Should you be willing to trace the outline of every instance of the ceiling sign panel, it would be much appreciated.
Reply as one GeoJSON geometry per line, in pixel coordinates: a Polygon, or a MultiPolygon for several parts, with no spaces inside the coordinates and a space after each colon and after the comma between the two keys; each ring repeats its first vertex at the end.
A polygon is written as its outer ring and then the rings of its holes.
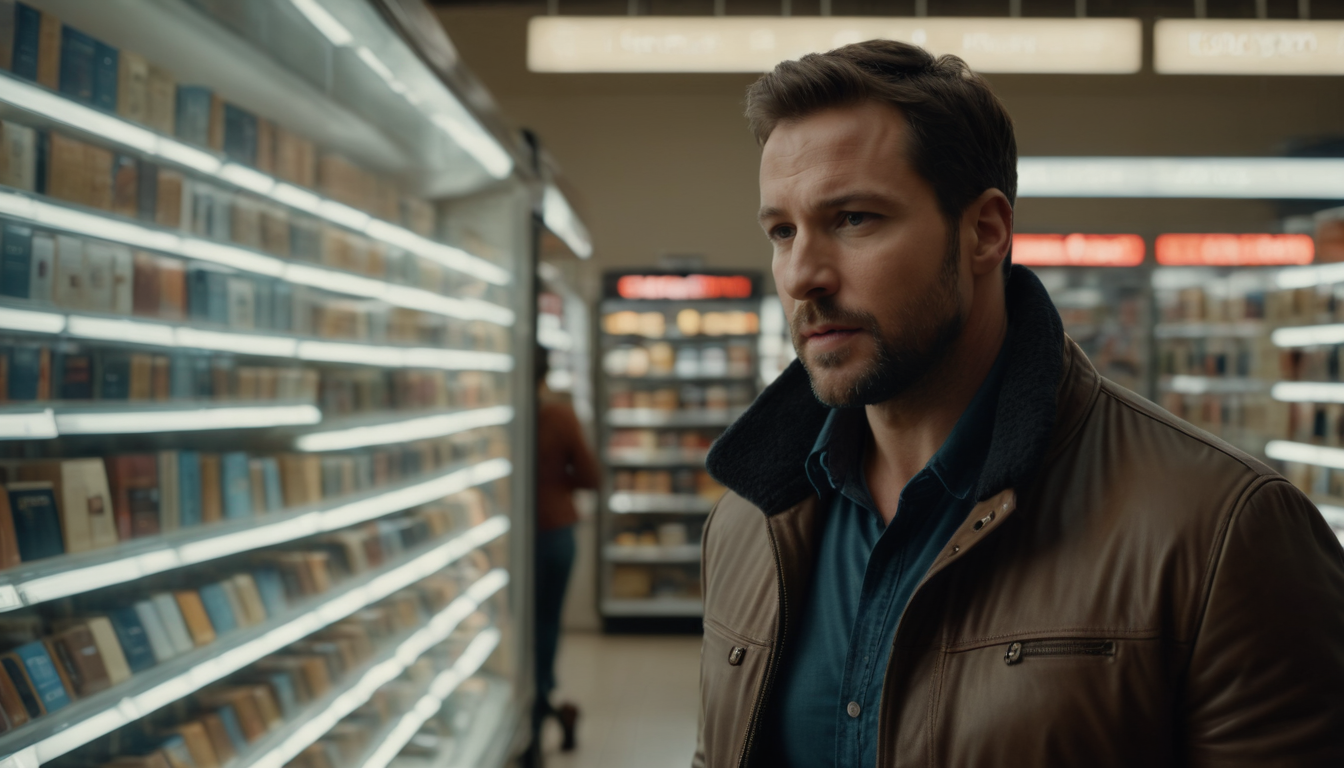
{"type": "Polygon", "coordinates": [[[1154,33],[1154,68],[1161,74],[1294,75],[1344,75],[1344,21],[1246,20],[1210,19],[1168,20],[1156,21],[1154,33]]]}
{"type": "Polygon", "coordinates": [[[535,72],[765,72],[781,61],[870,39],[892,39],[920,45],[937,54],[955,53],[980,72],[1022,73],[1124,74],[1138,72],[1142,63],[1142,29],[1138,19],[1016,18],[806,17],[766,17],[542,16],[531,19],[529,30],[528,67],[535,72]]]}

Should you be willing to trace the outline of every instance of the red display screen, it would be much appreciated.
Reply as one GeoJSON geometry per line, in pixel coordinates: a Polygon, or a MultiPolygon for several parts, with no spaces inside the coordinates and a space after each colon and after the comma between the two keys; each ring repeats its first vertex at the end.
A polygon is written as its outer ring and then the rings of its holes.
{"type": "Polygon", "coordinates": [[[1131,234],[1105,235],[1076,233],[1067,235],[1057,234],[1014,234],[1012,259],[1014,263],[1031,266],[1126,267],[1138,266],[1143,263],[1146,251],[1146,246],[1142,237],[1131,234]]]}
{"type": "Polygon", "coordinates": [[[1310,236],[1301,234],[1167,234],[1157,237],[1155,251],[1158,264],[1170,266],[1278,266],[1311,264],[1315,255],[1314,241],[1310,236]]]}

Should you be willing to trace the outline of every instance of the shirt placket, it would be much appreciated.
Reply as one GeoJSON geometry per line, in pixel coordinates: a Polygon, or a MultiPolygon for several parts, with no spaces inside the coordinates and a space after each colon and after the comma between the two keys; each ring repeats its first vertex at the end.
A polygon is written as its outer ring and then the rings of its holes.
{"type": "MultiPolygon", "coordinates": [[[[906,559],[907,548],[899,545],[915,533],[913,526],[919,522],[921,516],[910,507],[915,498],[924,502],[922,489],[929,476],[922,470],[902,494],[900,504],[901,512],[879,536],[869,557],[848,652],[842,688],[844,701],[840,715],[837,768],[871,768],[863,764],[866,743],[875,739],[880,707],[881,683],[879,668],[885,673],[888,630],[895,618],[893,605],[906,559]]],[[[877,516],[876,512],[855,503],[856,510],[877,516]]]]}

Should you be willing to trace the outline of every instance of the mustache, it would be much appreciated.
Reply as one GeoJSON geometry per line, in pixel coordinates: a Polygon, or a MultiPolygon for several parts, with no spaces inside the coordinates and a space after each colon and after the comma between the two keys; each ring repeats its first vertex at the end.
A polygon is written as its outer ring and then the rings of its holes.
{"type": "Polygon", "coordinates": [[[869,313],[845,309],[837,305],[833,299],[827,297],[822,299],[801,302],[796,305],[790,321],[790,330],[795,340],[800,337],[803,326],[813,326],[825,324],[834,324],[859,327],[874,333],[877,327],[876,317],[869,313]]]}

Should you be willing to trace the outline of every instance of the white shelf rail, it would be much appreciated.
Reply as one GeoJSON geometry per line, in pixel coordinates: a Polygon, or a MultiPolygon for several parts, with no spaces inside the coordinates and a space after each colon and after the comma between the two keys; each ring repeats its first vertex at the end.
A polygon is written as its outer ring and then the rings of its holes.
{"type": "Polygon", "coordinates": [[[250,192],[432,260],[446,267],[497,285],[508,285],[513,279],[506,269],[456,247],[433,241],[396,224],[372,217],[368,214],[267,175],[97,109],[70,100],[41,86],[5,73],[0,76],[0,102],[85,133],[94,134],[109,143],[200,174],[224,184],[250,192]]]}
{"type": "Polygon", "coordinates": [[[305,434],[296,440],[296,449],[309,452],[335,451],[436,438],[484,427],[506,425],[514,419],[514,410],[512,406],[501,405],[451,413],[443,413],[355,426],[305,434]]]}
{"type": "Polygon", "coordinates": [[[262,516],[200,529],[188,529],[154,539],[144,539],[87,553],[40,560],[0,574],[0,613],[131,581],[154,574],[343,528],[434,501],[469,488],[509,476],[513,467],[507,459],[496,458],[389,489],[382,489],[354,498],[340,499],[273,519],[262,516]]]}
{"type": "Polygon", "coordinates": [[[358,763],[362,768],[386,768],[419,731],[430,718],[437,714],[447,699],[462,683],[477,673],[500,643],[501,634],[497,628],[492,627],[484,630],[473,639],[452,667],[439,673],[430,683],[425,693],[408,712],[398,719],[380,742],[366,753],[364,760],[358,763]]]}
{"type": "Polygon", "coordinates": [[[508,517],[498,515],[443,542],[408,555],[339,587],[259,626],[238,632],[130,678],[127,682],[70,705],[60,715],[43,717],[0,738],[0,768],[35,768],[180,699],[390,595],[436,573],[477,548],[505,534],[511,526],[508,517]]]}
{"type": "MultiPolygon", "coordinates": [[[[345,717],[368,701],[379,688],[395,679],[433,647],[447,639],[455,629],[490,597],[509,583],[508,572],[497,569],[479,579],[470,589],[418,630],[372,664],[347,684],[336,688],[306,714],[266,736],[250,754],[241,756],[236,768],[282,768],[307,747],[320,739],[345,717]]],[[[458,676],[468,668],[474,674],[499,644],[501,632],[493,626],[480,631],[451,667],[437,675],[425,695],[398,725],[427,708],[426,699],[437,698],[439,705],[466,678],[458,676]]],[[[400,738],[400,734],[394,731],[389,737],[400,738]]],[[[385,746],[395,744],[394,740],[384,742],[385,746]]]]}
{"type": "Polygon", "coordinates": [[[84,404],[58,405],[34,409],[7,407],[0,411],[0,440],[45,439],[76,435],[105,435],[262,428],[315,425],[322,420],[321,411],[313,404],[275,404],[217,405],[191,402],[152,405],[131,401],[120,401],[113,405],[96,406],[84,404]]]}
{"type": "Polygon", "coordinates": [[[387,367],[508,372],[514,368],[513,356],[502,353],[320,340],[294,336],[214,330],[172,323],[21,308],[0,304],[0,331],[64,335],[71,338],[166,348],[224,352],[255,356],[387,367]]]}

